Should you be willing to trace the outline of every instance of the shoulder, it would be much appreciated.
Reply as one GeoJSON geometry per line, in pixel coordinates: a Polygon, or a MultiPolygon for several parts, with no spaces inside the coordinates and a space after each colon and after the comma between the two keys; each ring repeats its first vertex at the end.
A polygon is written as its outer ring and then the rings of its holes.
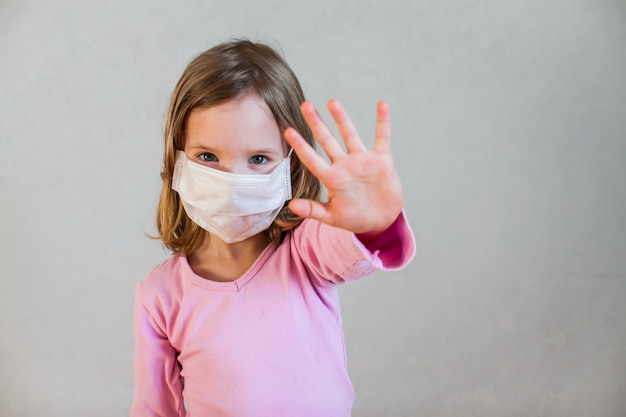
{"type": "Polygon", "coordinates": [[[145,303],[148,300],[163,299],[163,297],[172,297],[182,289],[183,277],[183,273],[179,255],[174,255],[151,269],[136,285],[136,297],[145,303]]]}

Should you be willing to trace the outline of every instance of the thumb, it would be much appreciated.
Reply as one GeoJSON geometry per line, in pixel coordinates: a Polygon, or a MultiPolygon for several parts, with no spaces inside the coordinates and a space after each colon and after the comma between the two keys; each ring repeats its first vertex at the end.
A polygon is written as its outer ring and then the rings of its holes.
{"type": "Polygon", "coordinates": [[[308,199],[294,199],[289,202],[288,206],[291,211],[300,217],[305,218],[309,218],[317,220],[321,222],[331,224],[331,216],[325,205],[321,203],[308,199]]]}

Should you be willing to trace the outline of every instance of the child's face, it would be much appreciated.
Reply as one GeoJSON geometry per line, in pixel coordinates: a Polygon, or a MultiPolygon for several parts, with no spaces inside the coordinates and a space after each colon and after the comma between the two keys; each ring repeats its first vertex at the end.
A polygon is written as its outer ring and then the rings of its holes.
{"type": "Polygon", "coordinates": [[[189,159],[215,169],[238,174],[265,174],[271,172],[287,154],[287,144],[282,138],[282,131],[265,102],[257,96],[250,94],[223,104],[208,108],[196,108],[188,116],[184,151],[189,159]]]}

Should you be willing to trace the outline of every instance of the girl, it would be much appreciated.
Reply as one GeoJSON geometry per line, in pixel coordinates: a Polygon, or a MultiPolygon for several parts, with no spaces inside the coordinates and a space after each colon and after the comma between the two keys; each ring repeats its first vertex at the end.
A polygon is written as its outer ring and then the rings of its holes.
{"type": "Polygon", "coordinates": [[[305,101],[298,81],[287,64],[271,47],[239,39],[216,46],[195,58],[186,68],[173,93],[166,123],[162,189],[157,220],[161,240],[175,255],[149,272],[136,288],[135,325],[135,391],[131,416],[350,417],[354,394],[347,372],[337,284],[363,277],[375,270],[396,270],[407,264],[414,254],[414,240],[403,211],[403,194],[389,150],[390,128],[388,107],[383,101],[378,104],[375,149],[367,150],[339,102],[330,100],[328,107],[345,143],[346,151],[332,136],[312,105],[305,101]],[[329,163],[316,153],[314,137],[329,156],[329,163]],[[322,183],[329,197],[321,201],[322,183]]]}

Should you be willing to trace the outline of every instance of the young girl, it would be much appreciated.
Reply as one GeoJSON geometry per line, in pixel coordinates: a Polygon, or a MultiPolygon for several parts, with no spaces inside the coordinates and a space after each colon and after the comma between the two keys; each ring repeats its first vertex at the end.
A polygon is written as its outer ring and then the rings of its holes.
{"type": "Polygon", "coordinates": [[[403,194],[389,150],[390,128],[388,107],[383,101],[378,104],[375,149],[367,150],[339,102],[330,100],[328,108],[341,133],[346,151],[332,136],[312,105],[305,100],[297,79],[281,56],[268,46],[239,39],[216,46],[195,58],[186,68],[173,93],[166,123],[162,189],[157,220],[161,240],[175,255],[149,272],[136,288],[135,325],[135,391],[131,416],[350,417],[354,394],[347,372],[337,284],[361,278],[375,270],[396,270],[407,264],[414,254],[414,240],[403,211],[403,194]],[[328,163],[314,151],[315,137],[330,158],[328,163]],[[329,196],[321,202],[322,183],[329,196]]]}

